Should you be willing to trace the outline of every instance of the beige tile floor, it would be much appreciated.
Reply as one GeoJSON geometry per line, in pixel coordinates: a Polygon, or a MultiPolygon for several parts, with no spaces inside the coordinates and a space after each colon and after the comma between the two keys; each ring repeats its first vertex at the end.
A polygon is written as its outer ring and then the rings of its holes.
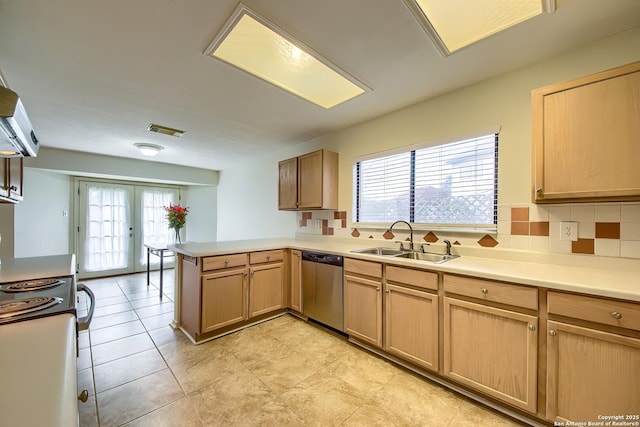
{"type": "Polygon", "coordinates": [[[159,274],[152,274],[152,285],[147,289],[146,273],[83,281],[95,292],[97,300],[94,318],[89,331],[80,333],[78,366],[79,390],[88,389],[91,398],[85,403],[80,403],[81,426],[180,426],[514,426],[518,423],[430,382],[350,344],[344,339],[289,315],[285,315],[198,346],[193,346],[182,333],[168,327],[173,315],[173,270],[165,271],[165,294],[161,302],[157,286],[159,274]]]}

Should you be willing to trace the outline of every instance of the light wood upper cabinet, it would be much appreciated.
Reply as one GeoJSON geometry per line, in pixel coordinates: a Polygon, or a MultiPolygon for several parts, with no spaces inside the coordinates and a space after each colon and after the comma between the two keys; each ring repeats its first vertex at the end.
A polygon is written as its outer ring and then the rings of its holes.
{"type": "Polygon", "coordinates": [[[640,169],[637,164],[640,156],[640,61],[628,65],[571,81],[553,85],[532,91],[533,133],[533,201],[540,203],[555,203],[565,201],[611,201],[640,200],[640,169]]]}
{"type": "Polygon", "coordinates": [[[546,412],[548,420],[581,422],[600,421],[597,416],[605,414],[638,415],[640,396],[640,304],[557,292],[548,292],[548,310],[550,317],[561,316],[560,320],[548,320],[547,325],[547,384],[546,389],[547,403],[546,412]]]}
{"type": "Polygon", "coordinates": [[[280,210],[325,209],[338,209],[338,154],[327,150],[319,150],[308,154],[279,162],[279,200],[278,205],[280,210]]]}
{"type": "Polygon", "coordinates": [[[345,258],[344,263],[344,287],[345,297],[344,308],[345,332],[354,337],[375,346],[382,347],[382,306],[383,302],[382,295],[382,264],[378,263],[345,258]]]}
{"type": "Polygon", "coordinates": [[[0,158],[0,201],[5,202],[16,203],[23,200],[23,157],[15,157],[13,158],[0,158]]]}

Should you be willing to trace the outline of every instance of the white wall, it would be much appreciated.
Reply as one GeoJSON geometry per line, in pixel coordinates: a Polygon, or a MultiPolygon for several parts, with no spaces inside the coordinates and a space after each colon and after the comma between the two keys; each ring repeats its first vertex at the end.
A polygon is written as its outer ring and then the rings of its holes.
{"type": "Polygon", "coordinates": [[[66,254],[70,252],[70,229],[72,222],[71,177],[62,174],[34,169],[25,168],[23,176],[24,182],[24,200],[15,206],[14,230],[15,236],[14,254],[15,258],[51,255],[66,254]]]}
{"type": "Polygon", "coordinates": [[[500,204],[530,203],[531,179],[531,90],[540,87],[640,60],[640,28],[639,28],[531,66],[516,70],[394,112],[342,131],[332,133],[298,146],[286,153],[276,153],[250,165],[244,165],[221,172],[218,193],[218,234],[221,239],[245,237],[258,238],[276,235],[291,237],[295,234],[295,217],[277,211],[277,161],[320,148],[327,148],[340,153],[339,183],[339,210],[347,210],[350,219],[352,204],[352,164],[359,156],[413,144],[477,132],[497,125],[501,126],[499,149],[499,174],[498,195],[500,204]]]}
{"type": "Polygon", "coordinates": [[[217,187],[213,186],[191,186],[186,189],[183,199],[183,205],[188,207],[189,211],[185,228],[186,235],[185,237],[187,241],[201,242],[217,240],[217,187]]]}

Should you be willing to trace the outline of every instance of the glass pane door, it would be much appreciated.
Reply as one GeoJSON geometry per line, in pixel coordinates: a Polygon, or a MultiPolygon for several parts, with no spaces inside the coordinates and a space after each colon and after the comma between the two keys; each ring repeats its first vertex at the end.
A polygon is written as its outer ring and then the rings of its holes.
{"type": "Polygon", "coordinates": [[[133,256],[132,245],[134,233],[133,224],[133,202],[134,187],[129,185],[84,181],[80,181],[80,195],[78,233],[78,252],[79,276],[83,278],[100,276],[133,273],[133,256]]]}

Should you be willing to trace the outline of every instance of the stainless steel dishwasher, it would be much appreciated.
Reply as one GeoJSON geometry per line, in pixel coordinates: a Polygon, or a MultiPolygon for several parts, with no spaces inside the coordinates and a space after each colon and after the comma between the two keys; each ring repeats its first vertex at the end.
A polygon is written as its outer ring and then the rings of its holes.
{"type": "Polygon", "coordinates": [[[311,319],[342,332],[344,331],[343,308],[343,257],[332,254],[302,251],[302,282],[303,314],[311,319]]]}

